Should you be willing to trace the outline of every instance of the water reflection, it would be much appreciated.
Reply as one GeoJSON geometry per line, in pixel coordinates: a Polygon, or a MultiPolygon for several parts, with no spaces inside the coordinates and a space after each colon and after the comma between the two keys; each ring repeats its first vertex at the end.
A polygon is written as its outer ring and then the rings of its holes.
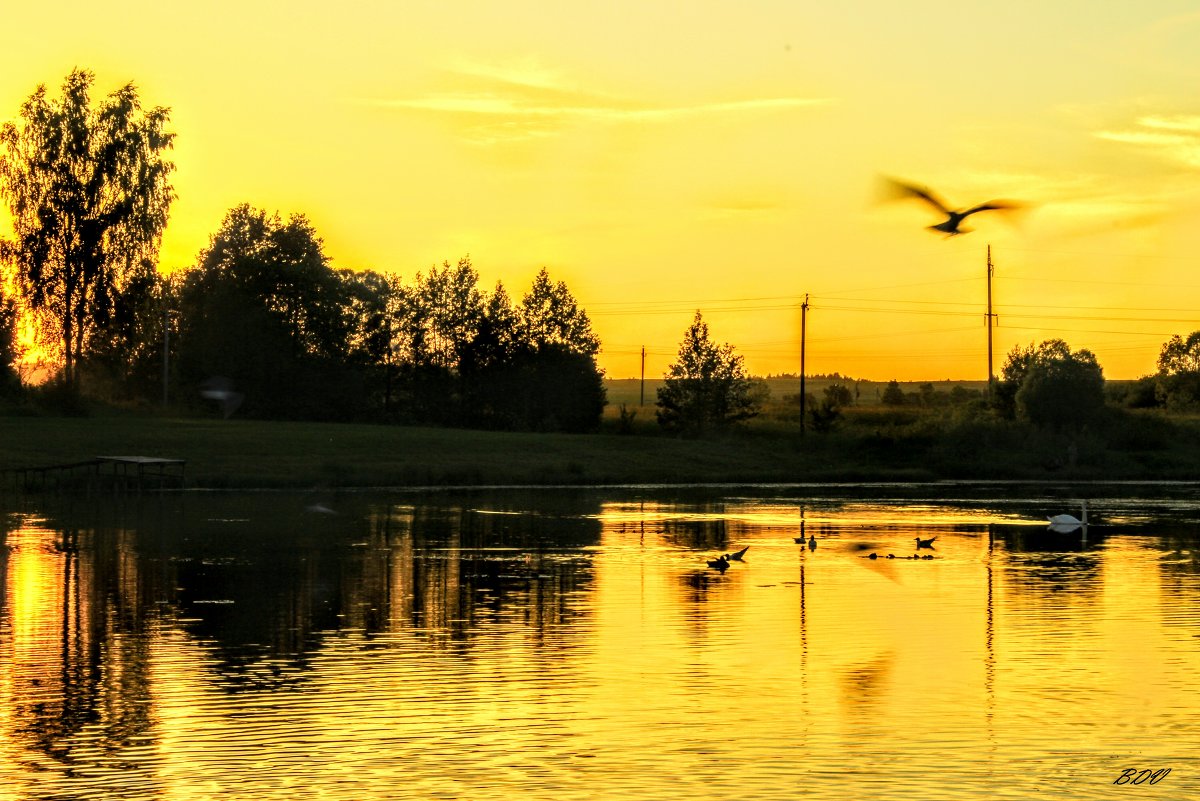
{"type": "Polygon", "coordinates": [[[934,797],[1102,797],[1127,760],[1174,769],[1162,797],[1184,797],[1200,788],[1196,758],[1181,746],[1200,734],[1191,697],[1200,596],[1200,549],[1191,501],[1154,505],[1130,498],[1095,499],[1099,522],[1083,536],[1045,531],[1042,498],[927,500],[775,495],[710,497],[561,492],[335,498],[321,515],[293,496],[167,496],[122,504],[24,508],[4,514],[0,605],[0,798],[390,798],[399,786],[415,797],[653,798],[934,797]],[[745,559],[718,573],[706,560],[746,547],[745,559]],[[753,771],[712,771],[728,764],[753,765],[753,771]]]}

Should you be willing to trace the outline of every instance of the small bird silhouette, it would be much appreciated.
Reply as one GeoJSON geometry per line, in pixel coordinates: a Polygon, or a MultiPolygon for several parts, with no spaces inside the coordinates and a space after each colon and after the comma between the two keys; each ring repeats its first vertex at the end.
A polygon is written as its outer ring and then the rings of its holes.
{"type": "Polygon", "coordinates": [[[738,561],[742,561],[745,554],[750,546],[747,546],[742,549],[736,552],[727,554],[724,556],[728,559],[738,561]]]}
{"type": "Polygon", "coordinates": [[[980,204],[964,210],[952,210],[940,198],[927,188],[884,177],[892,195],[902,197],[914,197],[924,201],[948,217],[944,222],[927,227],[931,230],[942,232],[949,237],[969,232],[973,229],[961,228],[962,222],[969,216],[978,212],[991,210],[1009,211],[1023,207],[1020,203],[1004,200],[995,200],[980,204]]]}
{"type": "Polygon", "coordinates": [[[814,536],[810,535],[807,545],[810,551],[815,551],[817,547],[817,543],[814,536]]]}
{"type": "Polygon", "coordinates": [[[922,539],[918,537],[915,538],[917,544],[917,548],[933,548],[933,544],[937,537],[938,536],[933,537],[928,539],[922,539]]]}
{"type": "Polygon", "coordinates": [[[727,555],[723,555],[715,560],[707,560],[707,565],[723,573],[729,566],[729,560],[727,555]]]}

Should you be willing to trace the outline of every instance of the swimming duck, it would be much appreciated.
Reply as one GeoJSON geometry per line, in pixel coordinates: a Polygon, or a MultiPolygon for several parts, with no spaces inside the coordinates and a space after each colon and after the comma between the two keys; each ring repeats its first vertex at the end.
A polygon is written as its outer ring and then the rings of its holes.
{"type": "Polygon", "coordinates": [[[708,560],[707,565],[711,568],[713,568],[723,572],[729,567],[729,561],[727,555],[723,555],[715,560],[708,560]]]}
{"type": "Polygon", "coordinates": [[[918,550],[920,548],[933,548],[933,543],[938,537],[935,535],[934,537],[927,539],[922,539],[918,537],[915,538],[918,550]]]}

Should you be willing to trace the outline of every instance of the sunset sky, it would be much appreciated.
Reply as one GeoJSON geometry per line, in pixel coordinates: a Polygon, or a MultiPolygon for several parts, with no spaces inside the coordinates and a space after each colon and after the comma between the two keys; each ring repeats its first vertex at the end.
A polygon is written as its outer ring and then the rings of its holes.
{"type": "Polygon", "coordinates": [[[986,378],[985,251],[990,243],[996,267],[996,366],[1013,346],[1056,336],[1095,352],[1110,379],[1151,373],[1163,340],[1200,327],[1200,13],[1195,2],[1102,3],[1073,0],[989,2],[533,2],[279,2],[218,0],[210,3],[68,2],[7,4],[0,58],[0,119],[12,119],[39,82],[56,92],[73,66],[95,70],[97,97],[133,80],[145,104],[171,107],[177,196],[161,252],[164,270],[190,266],[229,208],[240,203],[310,217],[336,267],[396,272],[408,280],[433,264],[469,255],[489,290],[499,280],[518,298],[541,267],[566,283],[592,318],[609,377],[637,377],[644,345],[649,378],[664,372],[697,308],[717,341],[732,343],[755,374],[798,371],[800,300],[810,294],[807,369],[885,381],[986,378]],[[970,218],[973,234],[947,239],[923,228],[941,220],[919,201],[878,202],[881,174],[926,184],[959,208],[996,198],[1024,201],[1029,210],[1011,220],[994,212],[970,218]]]}

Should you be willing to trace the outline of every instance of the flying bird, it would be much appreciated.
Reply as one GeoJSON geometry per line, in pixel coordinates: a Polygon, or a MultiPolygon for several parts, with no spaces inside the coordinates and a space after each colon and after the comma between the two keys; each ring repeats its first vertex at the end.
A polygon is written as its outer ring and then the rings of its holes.
{"type": "Polygon", "coordinates": [[[923,200],[941,213],[947,215],[947,219],[939,224],[928,226],[930,230],[939,231],[951,237],[974,230],[960,227],[967,217],[978,212],[991,210],[1010,211],[1021,208],[1022,204],[1013,201],[1001,200],[992,200],[964,210],[952,210],[940,198],[927,188],[890,178],[884,178],[892,195],[900,198],[913,197],[923,200]]]}

